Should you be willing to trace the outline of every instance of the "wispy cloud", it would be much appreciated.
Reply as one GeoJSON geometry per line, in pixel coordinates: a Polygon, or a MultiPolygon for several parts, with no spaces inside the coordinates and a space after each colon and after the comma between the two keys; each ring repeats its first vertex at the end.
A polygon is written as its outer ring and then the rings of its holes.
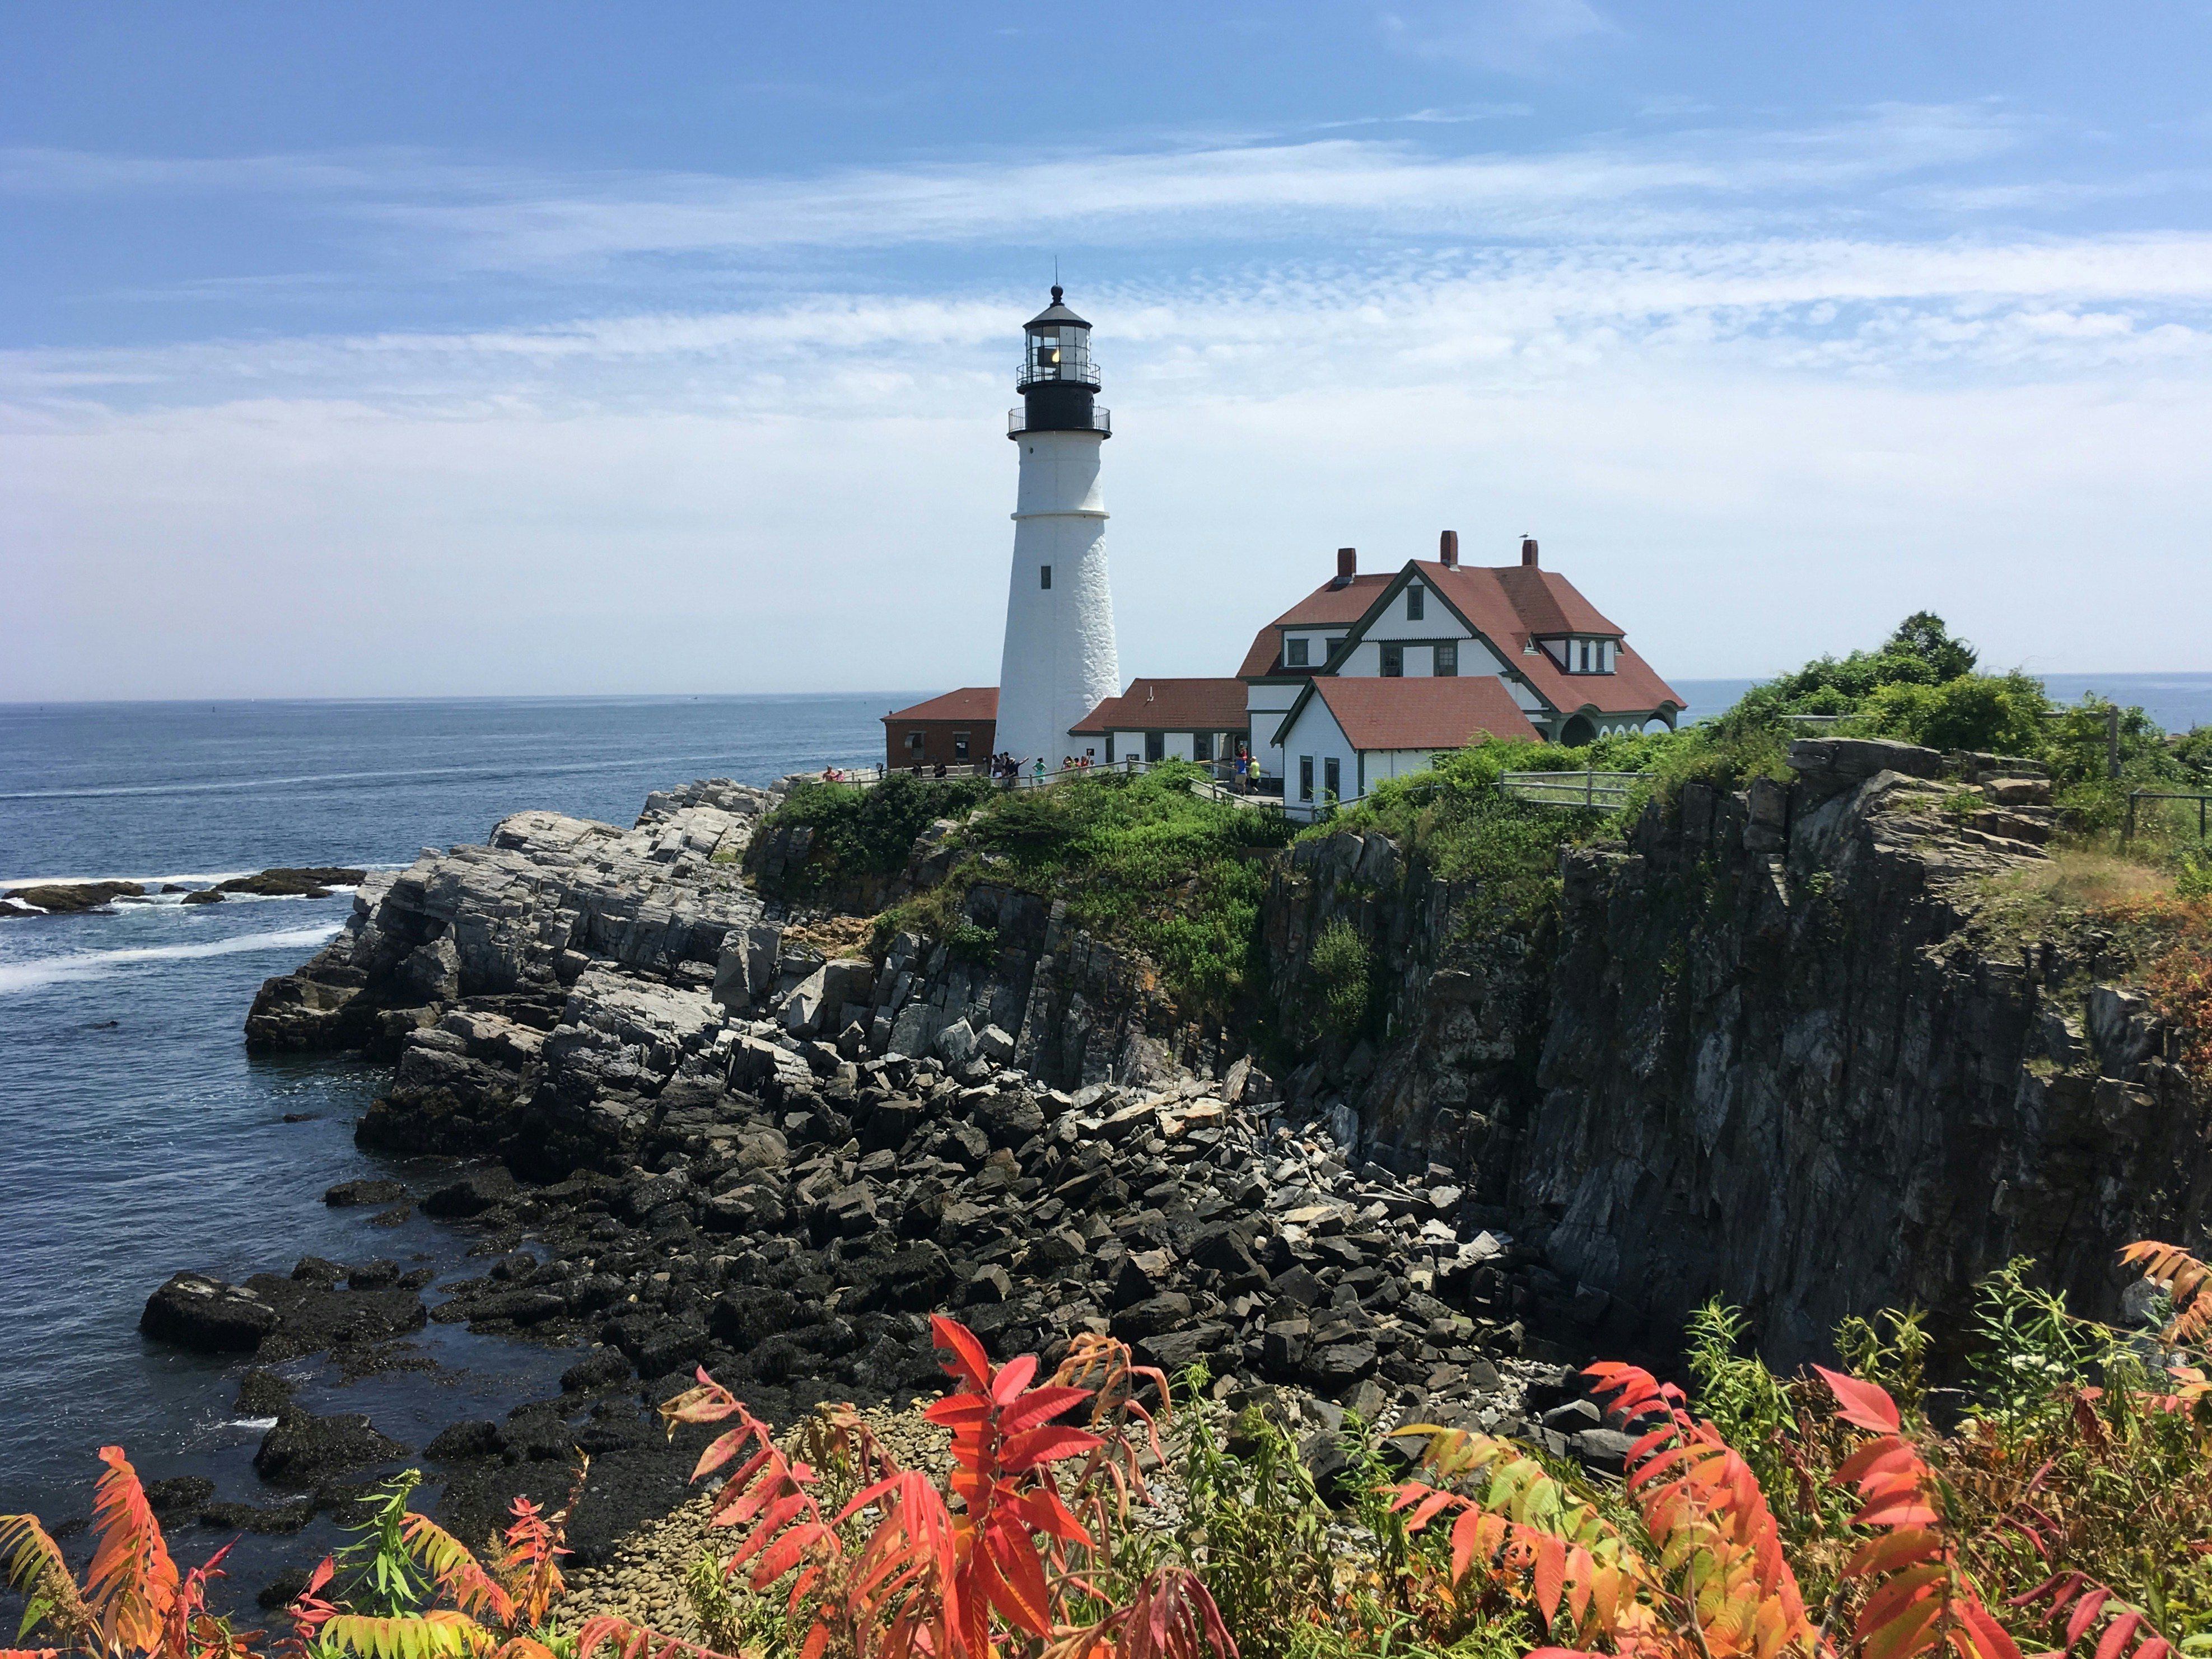
{"type": "Polygon", "coordinates": [[[1060,155],[1010,164],[1000,159],[848,169],[805,179],[729,178],[694,173],[588,173],[561,175],[443,163],[412,154],[144,161],[51,151],[0,152],[0,190],[49,194],[154,189],[293,191],[325,210],[372,222],[465,265],[525,270],[637,256],[757,255],[783,250],[1035,243],[1042,235],[1101,247],[1334,234],[1491,238],[1629,237],[1741,229],[1758,218],[1834,217],[1850,194],[2000,154],[2017,142],[2014,123],[1975,108],[1884,106],[1818,127],[1693,134],[1587,144],[1544,153],[1444,152],[1408,143],[1345,138],[1060,155]]]}
{"type": "Polygon", "coordinates": [[[1490,70],[1523,75],[1537,74],[1554,66],[1566,52],[1621,35],[1619,27],[1585,0],[1449,0],[1446,3],[1389,11],[1382,18],[1385,38],[1394,47],[1425,58],[1446,59],[1490,70]]]}

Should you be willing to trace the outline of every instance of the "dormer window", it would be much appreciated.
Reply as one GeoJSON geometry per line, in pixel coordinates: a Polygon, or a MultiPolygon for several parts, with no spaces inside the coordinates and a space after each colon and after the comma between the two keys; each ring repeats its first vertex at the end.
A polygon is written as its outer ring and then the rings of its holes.
{"type": "Polygon", "coordinates": [[[1286,640],[1285,660],[1286,666],[1301,668],[1309,666],[1310,641],[1306,638],[1298,637],[1286,640]]]}

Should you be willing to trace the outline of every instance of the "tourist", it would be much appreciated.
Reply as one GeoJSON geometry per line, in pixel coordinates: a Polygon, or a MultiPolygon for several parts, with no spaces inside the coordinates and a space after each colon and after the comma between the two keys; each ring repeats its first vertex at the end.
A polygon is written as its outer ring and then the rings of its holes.
{"type": "Polygon", "coordinates": [[[947,768],[945,763],[940,758],[935,764],[933,771],[934,779],[944,780],[947,775],[947,768]]]}
{"type": "Polygon", "coordinates": [[[1044,757],[1041,755],[1036,758],[1034,764],[1034,781],[1038,785],[1042,785],[1046,775],[1046,763],[1044,757]]]}

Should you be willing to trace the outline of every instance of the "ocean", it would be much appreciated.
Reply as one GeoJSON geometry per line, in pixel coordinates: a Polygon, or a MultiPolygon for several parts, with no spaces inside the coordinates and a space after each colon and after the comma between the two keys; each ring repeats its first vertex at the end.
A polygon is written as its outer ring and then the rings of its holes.
{"type": "MultiPolygon", "coordinates": [[[[240,1024],[261,980],[301,963],[337,928],[351,902],[341,893],[328,899],[246,899],[187,908],[173,897],[122,904],[111,915],[0,921],[0,1329],[9,1337],[0,1377],[0,1511],[33,1510],[52,1521],[88,1513],[97,1447],[121,1443],[148,1480],[198,1474],[224,1500],[266,1504],[288,1495],[262,1485],[249,1463],[266,1423],[240,1419],[233,1406],[241,1362],[183,1354],[142,1340],[135,1326],[147,1295],[180,1267],[233,1278],[287,1270],[302,1255],[458,1270],[471,1239],[429,1219],[372,1230],[365,1211],[326,1209],[321,1193],[343,1179],[412,1172],[355,1148],[349,1130],[381,1073],[345,1056],[256,1058],[243,1050],[240,1024]]],[[[501,817],[537,806],[628,824],[651,789],[708,775],[762,783],[793,770],[880,759],[882,714],[918,693],[839,697],[531,699],[0,706],[0,884],[58,878],[200,879],[283,865],[401,866],[424,847],[481,841],[501,817]]],[[[283,1367],[311,1412],[366,1412],[384,1431],[417,1449],[444,1424],[548,1395],[573,1357],[432,1325],[416,1340],[447,1369],[340,1382],[313,1359],[283,1367]]],[[[2169,729],[2212,721],[2212,675],[2051,677],[2053,693],[2069,699],[2088,686],[2145,707],[2169,729]]],[[[324,1534],[306,1540],[246,1536],[233,1560],[233,1586],[246,1593],[324,1534]]],[[[1718,712],[1750,681],[1685,682],[1693,716],[1718,712]]],[[[180,1557],[196,1562],[229,1537],[195,1527],[178,1540],[180,1557]]]]}
{"type": "MultiPolygon", "coordinates": [[[[98,1447],[120,1443],[147,1480],[194,1474],[215,1482],[218,1499],[265,1505],[291,1495],[260,1483],[249,1462],[266,1426],[233,1410],[241,1362],[177,1352],[142,1339],[136,1324],[148,1294],[182,1267],[237,1279],[314,1255],[350,1263],[386,1257],[454,1277],[471,1239],[421,1217],[394,1229],[370,1228],[366,1210],[327,1209],[320,1194],[335,1182],[411,1171],[355,1148],[350,1133],[382,1073],[344,1056],[253,1058],[242,1048],[241,1021],[261,981],[312,956],[350,910],[344,892],[325,899],[247,899],[186,908],[175,898],[118,906],[115,914],[0,921],[0,1512],[32,1510],[52,1522],[88,1514],[98,1447]]],[[[0,707],[0,880],[123,878],[154,885],[281,866],[404,866],[425,846],[481,842],[501,817],[540,806],[628,825],[651,789],[708,775],[764,784],[792,770],[881,759],[881,714],[915,698],[902,694],[846,697],[247,702],[0,707]]],[[[311,1412],[366,1412],[381,1430],[417,1449],[445,1424],[555,1393],[566,1355],[431,1324],[415,1339],[446,1372],[386,1374],[342,1385],[314,1359],[282,1367],[311,1412]]],[[[329,1530],[306,1540],[247,1534],[230,1560],[232,1595],[244,1597],[329,1530]]],[[[177,1539],[179,1558],[196,1564],[230,1536],[191,1526],[177,1539]]]]}

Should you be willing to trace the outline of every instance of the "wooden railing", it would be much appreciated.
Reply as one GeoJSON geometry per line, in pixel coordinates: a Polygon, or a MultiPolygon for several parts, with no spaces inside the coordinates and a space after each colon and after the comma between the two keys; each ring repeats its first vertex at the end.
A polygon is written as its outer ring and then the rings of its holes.
{"type": "Polygon", "coordinates": [[[1505,772],[1499,778],[1501,797],[1535,803],[1602,811],[1617,810],[1626,805],[1638,783],[1653,775],[1644,772],[1611,772],[1586,769],[1577,771],[1505,772]]]}
{"type": "Polygon", "coordinates": [[[2207,839],[2208,820],[2208,803],[2212,803],[2212,794],[2196,792],[2167,792],[2138,788],[2130,792],[2125,821],[2122,835],[2123,842],[2131,842],[2137,830],[2137,803],[2142,800],[2193,800],[2197,804],[2199,821],[2198,837],[2200,842],[2207,839]]]}

